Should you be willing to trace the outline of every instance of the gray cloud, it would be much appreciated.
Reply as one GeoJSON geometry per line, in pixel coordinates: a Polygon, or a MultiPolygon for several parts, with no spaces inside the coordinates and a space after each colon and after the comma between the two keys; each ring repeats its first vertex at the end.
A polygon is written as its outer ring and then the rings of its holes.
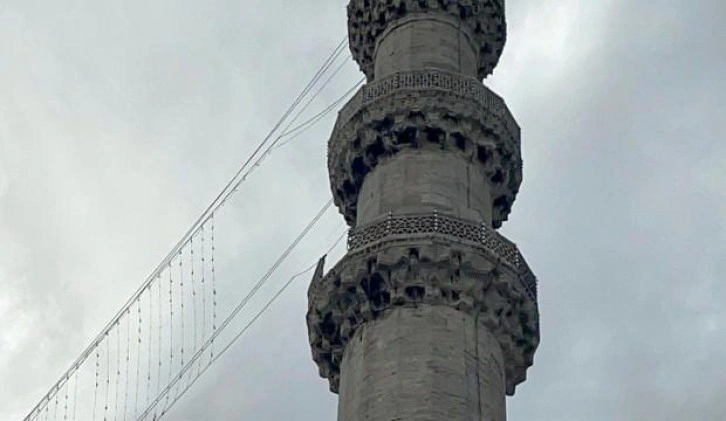
{"type": "MultiPolygon", "coordinates": [[[[525,182],[504,233],[519,244],[541,281],[542,342],[528,380],[508,402],[510,420],[718,420],[726,418],[726,405],[721,395],[726,369],[720,359],[726,352],[724,293],[720,274],[724,273],[726,147],[716,136],[726,131],[723,72],[726,65],[720,19],[726,7],[719,1],[538,0],[508,3],[509,44],[490,84],[507,102],[523,128],[525,182]]],[[[128,1],[114,6],[86,0],[55,2],[6,0],[0,6],[0,319],[0,419],[19,419],[81,351],[230,176],[345,32],[344,2],[271,0],[263,4],[235,1],[128,1]]],[[[175,408],[169,419],[334,419],[336,400],[318,376],[308,350],[304,321],[307,279],[300,279],[175,408]]],[[[329,196],[324,147],[331,119],[272,156],[220,215],[224,284],[231,303],[243,293],[329,196]]],[[[341,219],[331,211],[317,237],[284,270],[291,274],[322,252],[341,219]]],[[[359,79],[352,63],[316,106],[321,108],[359,79]]],[[[283,275],[274,281],[265,297],[284,281],[283,275]]]]}

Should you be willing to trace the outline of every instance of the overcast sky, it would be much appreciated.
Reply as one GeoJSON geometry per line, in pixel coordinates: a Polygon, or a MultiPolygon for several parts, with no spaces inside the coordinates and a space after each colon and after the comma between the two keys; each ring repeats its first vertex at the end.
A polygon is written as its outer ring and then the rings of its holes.
{"type": "MultiPolygon", "coordinates": [[[[726,267],[726,37],[723,28],[726,3],[720,0],[508,0],[509,39],[499,66],[487,84],[504,97],[522,127],[525,179],[512,214],[501,231],[519,245],[539,279],[542,341],[527,380],[507,402],[510,421],[726,420],[726,292],[722,282],[726,267]]],[[[207,205],[345,34],[345,0],[127,0],[119,3],[84,0],[0,0],[0,420],[20,419],[68,367],[207,205]]],[[[172,410],[170,420],[334,420],[337,402],[311,360],[305,325],[307,276],[299,280],[172,410]]],[[[242,295],[329,197],[324,146],[334,120],[330,118],[272,156],[236,196],[220,223],[222,255],[228,259],[223,285],[228,298],[242,295]]],[[[343,218],[330,211],[317,234],[321,241],[307,242],[286,270],[291,274],[325,251],[343,218]]],[[[322,109],[361,77],[352,61],[312,108],[322,109]]],[[[286,278],[274,278],[268,297],[286,278]]]]}

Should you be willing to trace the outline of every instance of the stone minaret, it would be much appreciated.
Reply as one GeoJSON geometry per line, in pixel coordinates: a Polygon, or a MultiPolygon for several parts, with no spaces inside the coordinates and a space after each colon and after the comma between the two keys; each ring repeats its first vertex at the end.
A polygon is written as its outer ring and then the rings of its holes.
{"type": "Polygon", "coordinates": [[[338,420],[343,421],[506,420],[505,395],[513,395],[518,384],[524,381],[540,339],[535,279],[515,245],[495,231],[507,218],[522,180],[520,129],[502,99],[481,83],[497,64],[506,39],[504,0],[350,0],[348,7],[349,42],[353,55],[368,81],[341,111],[329,142],[328,163],[334,201],[350,226],[347,255],[325,274],[322,258],[309,289],[308,329],[312,353],[321,376],[328,379],[331,391],[339,394],[338,420]]]}

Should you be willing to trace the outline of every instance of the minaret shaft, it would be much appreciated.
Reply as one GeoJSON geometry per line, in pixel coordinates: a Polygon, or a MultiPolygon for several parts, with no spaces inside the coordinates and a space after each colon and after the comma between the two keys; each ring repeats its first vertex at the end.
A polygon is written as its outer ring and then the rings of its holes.
{"type": "Polygon", "coordinates": [[[314,359],[333,392],[339,393],[338,421],[436,421],[441,420],[506,421],[505,400],[525,378],[540,339],[535,278],[515,245],[494,231],[507,219],[522,180],[520,130],[502,99],[480,83],[497,65],[506,37],[503,0],[350,0],[348,11],[351,52],[369,81],[340,112],[329,143],[328,161],[331,186],[336,204],[350,226],[347,255],[325,275],[322,259],[309,288],[308,330],[314,359]]]}
{"type": "Polygon", "coordinates": [[[358,201],[356,226],[364,226],[378,219],[385,217],[388,212],[399,214],[430,214],[435,212],[491,225],[491,197],[485,173],[480,165],[468,162],[464,157],[457,154],[425,149],[421,150],[403,152],[379,164],[366,178],[362,186],[358,201]]]}
{"type": "Polygon", "coordinates": [[[443,14],[417,13],[408,16],[389,26],[379,38],[375,51],[375,74],[377,78],[385,77],[400,71],[417,70],[428,68],[445,70],[471,77],[476,77],[478,56],[472,37],[458,19],[443,14]]]}
{"type": "Polygon", "coordinates": [[[446,306],[423,305],[417,308],[397,308],[383,318],[363,325],[347,345],[342,365],[338,417],[339,421],[400,420],[421,420],[504,421],[506,417],[505,404],[504,363],[501,349],[494,335],[476,317],[446,306]]]}

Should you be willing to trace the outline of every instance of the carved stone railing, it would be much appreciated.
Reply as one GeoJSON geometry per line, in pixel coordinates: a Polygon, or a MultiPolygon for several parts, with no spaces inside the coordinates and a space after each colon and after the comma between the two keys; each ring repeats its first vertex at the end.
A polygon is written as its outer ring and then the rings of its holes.
{"type": "Polygon", "coordinates": [[[506,389],[506,394],[513,395],[517,385],[526,380],[526,370],[533,364],[535,351],[539,343],[539,315],[536,298],[536,279],[514,244],[486,226],[433,213],[414,215],[389,215],[367,226],[351,230],[349,239],[350,251],[326,273],[324,265],[325,257],[319,262],[309,288],[307,322],[310,346],[321,376],[328,379],[331,391],[338,393],[340,384],[340,370],[347,344],[361,326],[383,317],[395,308],[415,308],[421,306],[447,306],[473,316],[495,336],[503,352],[506,389]]]}
{"type": "Polygon", "coordinates": [[[522,285],[531,299],[537,303],[537,280],[518,249],[516,245],[485,224],[478,224],[435,213],[429,214],[414,214],[394,215],[390,213],[385,218],[365,226],[349,230],[348,241],[348,248],[351,253],[395,239],[400,236],[409,239],[414,238],[418,235],[429,235],[434,234],[450,236],[476,244],[480,247],[489,255],[508,267],[517,274],[522,285]]]}
{"type": "Polygon", "coordinates": [[[335,125],[336,129],[345,124],[357,113],[371,103],[386,96],[405,91],[436,90],[476,101],[485,110],[500,119],[511,139],[517,142],[513,150],[519,150],[520,128],[503,99],[479,81],[473,78],[454,73],[436,69],[427,69],[404,72],[400,72],[372,82],[363,86],[340,111],[335,125]]]}

